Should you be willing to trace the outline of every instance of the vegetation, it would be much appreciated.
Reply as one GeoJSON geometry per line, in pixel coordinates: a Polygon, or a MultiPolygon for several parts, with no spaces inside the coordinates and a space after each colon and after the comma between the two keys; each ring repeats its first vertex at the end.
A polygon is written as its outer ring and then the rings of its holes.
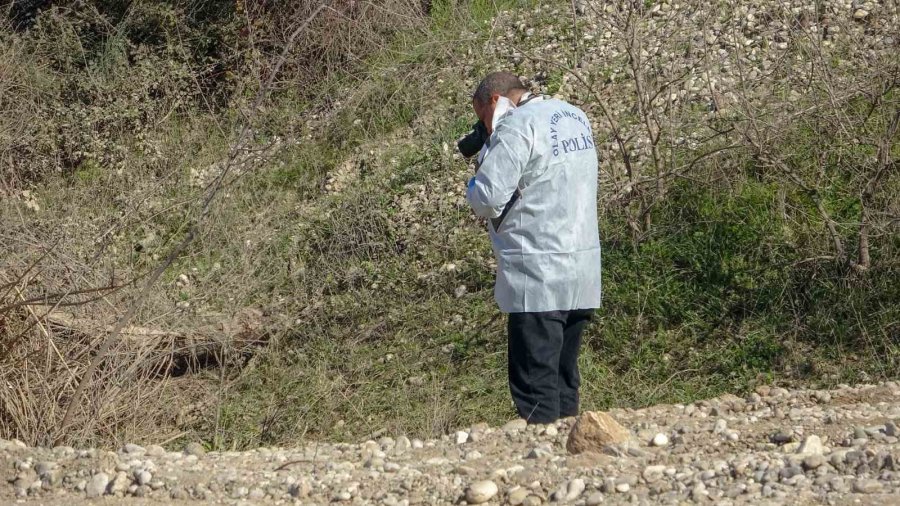
{"type": "MultiPolygon", "coordinates": [[[[724,59],[703,57],[695,44],[697,26],[653,14],[654,3],[617,5],[610,13],[588,2],[574,24],[568,6],[515,1],[335,2],[317,14],[317,2],[299,2],[291,12],[233,2],[161,2],[128,8],[97,0],[11,11],[0,35],[0,252],[0,381],[0,438],[19,437],[33,444],[202,441],[214,449],[288,444],[307,438],[354,440],[380,433],[435,434],[478,421],[498,423],[514,415],[506,386],[505,327],[492,300],[493,262],[486,233],[464,203],[463,188],[471,168],[453,152],[455,141],[473,121],[468,98],[479,76],[496,67],[513,68],[539,89],[571,99],[590,113],[603,156],[601,214],[605,306],[587,331],[582,363],[584,408],[683,402],[766,383],[836,384],[896,377],[900,364],[900,206],[899,63],[892,47],[872,46],[881,29],[843,14],[844,36],[825,45],[794,25],[789,51],[752,75],[760,59],[733,49],[724,59]],[[132,306],[135,316],[105,354],[101,343],[132,306]],[[715,94],[705,77],[723,71],[715,94]],[[158,281],[143,288],[159,265],[166,267],[158,281]],[[297,40],[286,37],[309,19],[297,40]]],[[[706,14],[728,20],[747,14],[737,10],[706,14]]],[[[772,17],[794,15],[772,6],[772,17]]],[[[885,24],[898,15],[884,8],[885,24]]]]}

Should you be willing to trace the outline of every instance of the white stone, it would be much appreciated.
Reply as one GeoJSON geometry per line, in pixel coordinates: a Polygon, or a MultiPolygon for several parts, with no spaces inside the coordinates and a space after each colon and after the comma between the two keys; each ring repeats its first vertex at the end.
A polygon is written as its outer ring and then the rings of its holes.
{"type": "Polygon", "coordinates": [[[594,492],[586,499],[585,506],[597,506],[604,502],[604,495],[600,492],[594,492]]]}
{"type": "Polygon", "coordinates": [[[104,473],[97,473],[90,479],[85,488],[88,497],[91,498],[99,497],[105,494],[107,486],[108,486],[110,479],[108,475],[104,473]]]}
{"type": "Polygon", "coordinates": [[[145,470],[135,470],[134,476],[136,483],[141,486],[149,484],[152,479],[152,475],[149,471],[145,470]]]}
{"type": "Polygon", "coordinates": [[[664,465],[650,465],[645,468],[642,474],[642,476],[646,482],[651,483],[659,480],[663,478],[666,468],[664,465]]]}
{"type": "Polygon", "coordinates": [[[507,503],[513,506],[517,506],[523,503],[530,493],[528,489],[518,486],[514,487],[516,488],[510,490],[507,495],[507,503]]]}
{"type": "Polygon", "coordinates": [[[124,494],[130,484],[130,481],[125,471],[119,471],[108,487],[109,493],[115,495],[124,494]]]}
{"type": "Polygon", "coordinates": [[[662,447],[668,445],[670,439],[663,433],[657,433],[652,440],[652,445],[658,447],[662,447]]]}
{"type": "Polygon", "coordinates": [[[524,430],[527,426],[527,421],[523,419],[515,419],[503,425],[502,429],[506,432],[514,432],[524,430]]]}
{"type": "Polygon", "coordinates": [[[158,445],[149,445],[146,449],[146,455],[148,456],[155,457],[162,456],[166,454],[166,452],[164,448],[158,445]]]}
{"type": "Polygon", "coordinates": [[[803,455],[824,455],[824,447],[820,438],[816,435],[809,435],[803,442],[797,450],[797,453],[803,455]]]}
{"type": "Polygon", "coordinates": [[[123,446],[123,450],[125,453],[143,455],[146,451],[146,449],[136,444],[129,443],[123,446]]]}
{"type": "Polygon", "coordinates": [[[495,496],[498,492],[498,487],[492,480],[485,480],[474,483],[466,490],[465,497],[467,502],[471,504],[479,504],[487,502],[495,496]]]}
{"type": "Polygon", "coordinates": [[[586,485],[583,479],[579,478],[575,478],[569,482],[567,489],[567,493],[566,498],[567,501],[572,501],[576,499],[581,496],[585,489],[586,485]]]}

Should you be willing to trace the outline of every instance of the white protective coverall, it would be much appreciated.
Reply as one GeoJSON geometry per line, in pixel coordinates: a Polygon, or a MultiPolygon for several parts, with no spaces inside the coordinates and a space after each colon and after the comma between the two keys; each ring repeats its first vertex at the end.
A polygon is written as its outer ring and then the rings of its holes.
{"type": "Polygon", "coordinates": [[[489,218],[488,227],[498,267],[495,288],[495,298],[501,311],[509,313],[599,308],[601,301],[601,252],[597,216],[598,160],[589,120],[580,109],[557,99],[530,100],[494,119],[494,129],[489,141],[482,150],[479,170],[468,186],[467,199],[477,215],[489,218]],[[504,214],[504,210],[518,189],[519,197],[504,214]]]}

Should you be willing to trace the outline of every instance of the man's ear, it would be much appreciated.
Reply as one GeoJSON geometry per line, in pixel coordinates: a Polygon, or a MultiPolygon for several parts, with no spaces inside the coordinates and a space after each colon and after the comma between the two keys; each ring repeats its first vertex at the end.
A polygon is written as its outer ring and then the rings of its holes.
{"type": "Polygon", "coordinates": [[[497,93],[495,93],[491,95],[491,104],[492,108],[494,108],[498,102],[501,95],[497,93]]]}

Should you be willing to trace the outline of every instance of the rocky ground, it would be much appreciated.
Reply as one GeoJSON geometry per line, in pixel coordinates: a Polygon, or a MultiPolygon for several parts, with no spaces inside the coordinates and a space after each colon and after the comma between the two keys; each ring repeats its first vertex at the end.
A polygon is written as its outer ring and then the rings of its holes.
{"type": "Polygon", "coordinates": [[[263,448],[246,452],[207,452],[197,443],[172,452],[159,446],[126,445],[116,451],[69,448],[29,448],[19,442],[0,440],[0,503],[76,504],[86,502],[174,503],[196,501],[229,504],[319,504],[330,503],[429,504],[498,503],[535,505],[550,502],[585,505],[630,503],[801,504],[896,504],[900,499],[900,383],[892,382],[824,391],[761,387],[745,398],[730,395],[686,405],[662,405],[636,410],[615,410],[609,413],[625,427],[628,441],[573,456],[566,448],[573,419],[546,426],[528,426],[520,419],[501,427],[475,426],[429,441],[386,437],[357,444],[317,443],[298,448],[263,448]]]}

